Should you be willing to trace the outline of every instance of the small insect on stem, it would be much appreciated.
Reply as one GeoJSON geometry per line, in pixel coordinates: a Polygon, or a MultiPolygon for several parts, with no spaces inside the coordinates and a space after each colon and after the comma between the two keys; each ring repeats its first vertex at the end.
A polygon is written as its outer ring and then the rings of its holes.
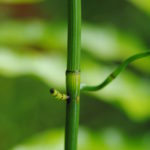
{"type": "Polygon", "coordinates": [[[50,92],[52,96],[59,100],[65,101],[69,99],[69,96],[60,92],[53,88],[49,90],[51,91],[50,92]]]}

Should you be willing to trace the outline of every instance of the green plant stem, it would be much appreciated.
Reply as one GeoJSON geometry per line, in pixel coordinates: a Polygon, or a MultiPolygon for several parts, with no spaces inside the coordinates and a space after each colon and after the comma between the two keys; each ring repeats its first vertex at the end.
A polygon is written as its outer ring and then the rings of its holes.
{"type": "Polygon", "coordinates": [[[123,62],[122,63],[122,64],[111,73],[101,84],[94,86],[89,86],[85,84],[81,84],[80,89],[80,90],[85,91],[95,91],[103,89],[105,87],[113,81],[131,62],[132,64],[132,62],[145,57],[150,56],[150,52],[144,52],[146,53],[142,53],[134,55],[128,58],[123,62]]]}
{"type": "Polygon", "coordinates": [[[67,100],[66,109],[66,120],[65,139],[65,150],[76,150],[77,148],[78,131],[79,121],[79,117],[80,97],[80,55],[81,35],[81,0],[68,0],[68,55],[67,62],[66,81],[66,85],[67,95],[69,95],[69,99],[67,100]]]}

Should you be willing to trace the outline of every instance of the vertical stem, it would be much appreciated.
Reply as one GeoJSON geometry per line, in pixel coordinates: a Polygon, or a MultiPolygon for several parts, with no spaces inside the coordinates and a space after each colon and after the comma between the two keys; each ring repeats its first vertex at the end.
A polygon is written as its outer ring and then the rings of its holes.
{"type": "Polygon", "coordinates": [[[66,85],[67,93],[70,97],[71,98],[67,101],[66,112],[66,121],[65,140],[65,150],[77,150],[78,129],[79,124],[79,120],[80,94],[80,57],[81,33],[81,0],[68,0],[68,57],[67,62],[66,81],[66,85]]]}

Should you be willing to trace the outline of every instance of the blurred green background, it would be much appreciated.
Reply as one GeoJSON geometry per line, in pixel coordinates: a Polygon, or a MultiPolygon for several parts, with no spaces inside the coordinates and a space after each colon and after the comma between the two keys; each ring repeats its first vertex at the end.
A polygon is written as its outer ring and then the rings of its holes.
{"type": "MultiPolygon", "coordinates": [[[[0,150],[63,150],[65,118],[65,103],[56,100],[49,94],[49,90],[52,86],[65,92],[65,81],[67,33],[67,0],[0,0],[0,150]]],[[[81,93],[81,100],[80,122],[79,141],[79,150],[150,150],[150,58],[145,58],[132,63],[127,70],[123,71],[120,76],[107,87],[101,91],[92,93],[81,93]]],[[[134,54],[148,50],[150,47],[150,0],[82,0],[82,16],[83,20],[82,27],[82,57],[81,61],[82,75],[82,81],[94,85],[104,80],[106,76],[126,58],[134,54]]]]}

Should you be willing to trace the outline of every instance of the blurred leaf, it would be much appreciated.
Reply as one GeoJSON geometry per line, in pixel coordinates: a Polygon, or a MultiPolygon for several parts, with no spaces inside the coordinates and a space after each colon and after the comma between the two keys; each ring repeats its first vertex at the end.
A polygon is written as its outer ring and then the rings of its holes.
{"type": "MultiPolygon", "coordinates": [[[[59,50],[67,50],[67,32],[66,27],[68,26],[63,23],[46,24],[46,22],[36,21],[31,22],[5,22],[0,24],[0,44],[3,46],[20,47],[34,48],[41,51],[52,51],[56,52],[56,50],[61,53],[63,52],[59,50]]],[[[133,35],[122,32],[113,27],[108,27],[89,25],[83,25],[82,34],[82,48],[84,52],[89,54],[93,57],[101,60],[106,62],[117,61],[121,61],[125,59],[134,54],[142,52],[146,49],[145,44],[138,38],[133,35]]],[[[146,73],[150,74],[149,66],[150,62],[150,59],[145,59],[137,63],[133,63],[134,67],[146,73]]]]}
{"type": "MultiPolygon", "coordinates": [[[[58,87],[64,89],[65,85],[65,72],[64,74],[65,66],[65,57],[62,55],[53,55],[36,53],[32,54],[22,54],[14,53],[8,49],[4,49],[0,48],[0,74],[11,77],[21,75],[31,74],[41,78],[47,85],[53,85],[54,87],[58,87]]],[[[131,117],[135,119],[145,119],[150,117],[150,100],[149,102],[150,95],[149,90],[150,86],[150,80],[148,79],[142,78],[130,71],[124,71],[120,76],[120,77],[102,91],[93,93],[88,93],[111,103],[116,103],[131,117]]],[[[104,65],[97,64],[97,62],[89,59],[90,58],[82,57],[82,79],[84,83],[95,84],[100,82],[100,78],[102,81],[112,70],[112,68],[104,65]],[[88,64],[88,69],[87,67],[88,64]]]]}
{"type": "MultiPolygon", "coordinates": [[[[5,150],[25,140],[26,142],[15,147],[15,149],[40,150],[44,148],[54,150],[63,148],[64,135],[62,130],[53,130],[53,128],[64,128],[65,113],[64,104],[54,101],[48,93],[49,87],[55,87],[64,90],[65,86],[66,55],[67,35],[66,24],[58,22],[54,23],[41,20],[23,21],[10,20],[8,21],[1,20],[0,29],[0,114],[0,149],[5,150]],[[50,132],[41,133],[50,129],[50,132]],[[33,137],[27,141],[28,137],[33,137]],[[38,133],[40,134],[32,136],[38,133]]],[[[94,93],[88,93],[81,95],[81,125],[92,128],[97,131],[91,131],[83,129],[80,130],[80,140],[79,142],[81,150],[97,150],[101,149],[106,150],[150,150],[150,143],[149,145],[150,138],[149,124],[150,114],[150,94],[149,90],[150,86],[150,59],[143,59],[132,64],[130,68],[123,72],[119,78],[114,81],[111,85],[102,91],[94,93]],[[118,129],[107,129],[107,126],[110,127],[114,126],[118,129]],[[125,135],[122,130],[130,135],[125,135]],[[104,129],[102,132],[96,129],[104,129]]],[[[97,18],[103,25],[83,24],[82,39],[82,81],[92,85],[96,84],[101,81],[116,67],[116,62],[120,62],[124,59],[134,54],[145,51],[149,45],[149,36],[148,17],[135,8],[129,6],[131,4],[124,1],[118,1],[109,0],[105,1],[96,1],[92,4],[89,0],[85,2],[85,14],[84,19],[88,19],[91,14],[92,22],[97,18]],[[113,26],[115,22],[126,28],[125,32],[113,26]],[[109,11],[105,11],[104,7],[109,8],[109,11]],[[145,40],[147,38],[147,47],[145,40]],[[98,9],[100,5],[102,9],[98,9]],[[106,22],[110,23],[107,26],[106,22]]],[[[65,2],[52,0],[54,1],[46,1],[53,6],[45,4],[44,11],[48,12],[53,19],[55,16],[63,16],[64,8],[65,2]]],[[[149,2],[145,0],[130,0],[135,5],[149,13],[149,2]]],[[[43,0],[0,0],[0,3],[35,3],[43,0]]],[[[5,19],[6,13],[0,15],[5,19]]]]}
{"type": "MultiPolygon", "coordinates": [[[[119,131],[115,129],[111,128],[113,129],[105,129],[104,131],[100,132],[92,132],[84,129],[80,129],[79,134],[79,145],[78,149],[81,150],[117,150],[148,150],[150,147],[150,145],[148,141],[150,140],[150,134],[148,133],[145,135],[141,137],[137,138],[132,138],[128,137],[119,131]]],[[[46,132],[33,137],[26,142],[17,146],[11,150],[42,150],[40,149],[47,150],[63,150],[64,148],[64,135],[62,131],[63,130],[55,130],[47,132],[46,132]]]]}
{"type": "Polygon", "coordinates": [[[130,1],[138,7],[143,10],[149,14],[150,14],[150,1],[148,0],[128,0],[130,1]]]}
{"type": "Polygon", "coordinates": [[[65,69],[65,59],[56,54],[50,55],[43,55],[39,53],[22,53],[18,54],[17,52],[10,51],[10,49],[4,48],[0,48],[0,73],[7,76],[12,77],[23,75],[30,74],[40,77],[47,85],[51,84],[62,86],[65,82],[63,81],[65,77],[65,74],[63,73],[65,69]],[[61,73],[61,77],[60,75],[61,73]]]}
{"type": "MultiPolygon", "coordinates": [[[[31,74],[15,78],[11,78],[5,77],[0,76],[0,136],[0,149],[7,150],[11,147],[29,138],[38,133],[43,132],[47,130],[53,130],[53,128],[64,128],[65,120],[65,103],[59,102],[52,97],[49,92],[49,87],[53,87],[55,85],[47,85],[38,78],[31,74]]],[[[105,101],[100,101],[92,96],[88,95],[83,95],[82,93],[81,98],[81,111],[80,118],[81,120],[80,125],[94,130],[103,129],[107,127],[112,127],[112,126],[124,131],[131,136],[138,137],[145,134],[149,132],[149,128],[150,124],[148,121],[144,122],[136,122],[128,118],[125,113],[115,106],[111,104],[111,105],[105,101]]]]}
{"type": "Polygon", "coordinates": [[[44,0],[0,0],[0,3],[31,3],[40,2],[44,0]]]}

